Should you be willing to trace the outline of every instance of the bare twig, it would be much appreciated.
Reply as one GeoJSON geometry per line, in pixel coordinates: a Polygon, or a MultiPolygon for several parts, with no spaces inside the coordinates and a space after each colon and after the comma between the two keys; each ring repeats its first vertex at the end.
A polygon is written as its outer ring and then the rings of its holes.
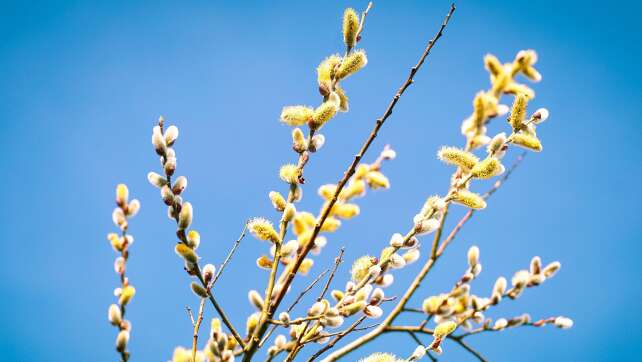
{"type": "Polygon", "coordinates": [[[246,233],[247,227],[247,220],[242,231],[240,235],[234,244],[232,248],[228,254],[226,258],[219,268],[216,274],[211,283],[212,288],[213,287],[221,275],[223,271],[227,265],[229,263],[235,252],[239,246],[246,233]]]}
{"type": "Polygon", "coordinates": [[[454,341],[466,350],[472,354],[481,362],[487,362],[487,360],[477,351],[469,345],[462,340],[458,338],[449,338],[454,341]]]}
{"type": "Polygon", "coordinates": [[[364,315],[355,321],[349,328],[335,336],[331,341],[316,352],[306,361],[310,362],[322,355],[325,352],[333,347],[340,340],[346,335],[353,331],[357,328],[359,324],[363,322],[367,317],[364,315]]]}
{"type": "MultiPolygon", "coordinates": [[[[286,312],[291,312],[294,308],[300,301],[303,297],[306,294],[322,279],[324,275],[328,273],[331,269],[326,269],[322,272],[301,292],[299,294],[292,304],[287,308],[286,312]]],[[[263,338],[259,344],[259,348],[263,346],[266,341],[278,326],[274,325],[270,330],[263,338]]]]}
{"type": "Polygon", "coordinates": [[[196,321],[194,321],[191,311],[188,307],[189,314],[193,324],[193,333],[192,354],[192,360],[196,362],[196,356],[199,330],[203,319],[203,315],[205,302],[205,298],[200,298],[199,309],[196,321]]]}

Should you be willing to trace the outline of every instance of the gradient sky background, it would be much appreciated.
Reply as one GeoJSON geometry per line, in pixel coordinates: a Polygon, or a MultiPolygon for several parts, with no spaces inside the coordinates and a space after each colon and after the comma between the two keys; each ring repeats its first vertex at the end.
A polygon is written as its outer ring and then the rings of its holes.
{"type": "MultiPolygon", "coordinates": [[[[5,2],[0,3],[0,136],[0,164],[4,169],[3,206],[0,211],[4,259],[0,266],[0,353],[6,361],[115,361],[115,330],[105,319],[117,278],[112,269],[114,254],[104,236],[115,229],[111,222],[114,186],[123,181],[142,203],[141,213],[132,221],[130,231],[136,237],[127,271],[138,292],[127,313],[133,324],[131,347],[134,361],[165,361],[176,345],[189,345],[192,327],[183,308],[198,305],[173,248],[173,225],[168,221],[157,191],[147,183],[146,173],[159,167],[150,143],[151,129],[159,114],[179,126],[178,173],[189,177],[186,196],[195,206],[195,226],[204,237],[199,251],[205,261],[220,264],[248,216],[276,217],[266,196],[271,189],[286,190],[276,175],[279,165],[295,159],[290,149],[290,130],[277,121],[282,105],[318,103],[314,68],[323,57],[341,50],[340,17],[346,5],[363,10],[367,1],[310,3],[154,2],[5,2]]],[[[437,162],[435,152],[441,144],[461,145],[460,122],[470,113],[473,94],[489,85],[481,58],[490,51],[506,62],[520,49],[535,48],[541,57],[537,67],[544,75],[531,109],[544,106],[551,111],[550,120],[539,129],[545,152],[529,155],[521,168],[464,229],[411,304],[418,306],[425,296],[447,289],[466,268],[465,254],[470,244],[480,245],[484,270],[472,291],[487,295],[496,277],[527,267],[532,255],[563,262],[557,277],[488,313],[493,318],[529,312],[535,318],[566,314],[576,320],[573,330],[523,328],[469,339],[490,361],[635,361],[642,341],[640,267],[642,234],[640,214],[642,71],[640,2],[462,1],[445,35],[381,132],[366,160],[373,160],[386,142],[394,145],[399,158],[384,166],[393,188],[361,198],[362,214],[335,233],[312,271],[313,276],[330,264],[340,246],[347,246],[346,260],[337,277],[342,286],[353,258],[383,247],[393,232],[402,232],[427,195],[445,192],[452,169],[437,162]]],[[[321,183],[336,182],[445,15],[449,2],[377,1],[368,19],[361,46],[369,53],[368,67],[345,82],[352,109],[325,126],[326,147],[309,162],[303,208],[316,211],[321,203],[315,191],[321,183]]],[[[263,286],[268,274],[254,266],[254,261],[268,246],[248,236],[215,291],[237,326],[252,309],[246,299],[247,289],[263,286]]],[[[415,348],[409,337],[390,335],[349,357],[350,361],[379,349],[406,356],[415,348]]],[[[421,262],[399,272],[389,295],[400,294],[421,262]]],[[[445,360],[471,361],[475,358],[447,342],[445,360]]],[[[493,122],[489,132],[507,130],[504,122],[493,122]]],[[[310,276],[295,284],[296,291],[309,282],[310,276]]],[[[518,153],[514,150],[505,159],[510,163],[518,153]]]]}

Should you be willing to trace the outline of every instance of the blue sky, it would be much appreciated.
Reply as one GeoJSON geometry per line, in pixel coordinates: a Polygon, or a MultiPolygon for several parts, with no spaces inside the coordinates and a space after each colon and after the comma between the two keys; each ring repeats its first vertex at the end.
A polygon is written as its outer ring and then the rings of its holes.
{"type": "MultiPolygon", "coordinates": [[[[276,174],[280,164],[293,161],[288,129],[277,121],[282,105],[318,103],[314,70],[321,58],[341,50],[340,17],[345,7],[365,8],[366,2],[136,2],[2,2],[0,6],[0,136],[0,163],[4,170],[4,205],[0,210],[4,256],[0,269],[0,352],[7,361],[114,361],[114,330],[105,319],[117,280],[112,268],[113,253],[104,236],[114,229],[110,218],[115,184],[125,181],[143,206],[130,228],[135,237],[128,272],[138,292],[127,313],[133,324],[131,347],[135,362],[169,360],[174,346],[190,344],[191,326],[183,308],[197,304],[173,247],[173,228],[157,195],[144,176],[159,165],[149,142],[152,127],[159,114],[179,127],[178,172],[190,179],[186,197],[195,204],[195,226],[202,234],[201,254],[207,262],[220,263],[248,216],[275,216],[266,197],[271,189],[285,189],[276,174]]],[[[421,288],[415,301],[447,289],[464,270],[466,249],[473,244],[480,246],[484,271],[472,289],[483,295],[499,275],[511,276],[535,255],[562,262],[562,271],[553,279],[489,313],[493,318],[530,312],[533,317],[568,315],[576,321],[572,330],[526,328],[473,338],[469,341],[491,361],[636,360],[642,336],[640,329],[641,198],[640,194],[642,78],[638,2],[461,2],[444,36],[387,123],[366,159],[372,160],[384,144],[391,143],[399,157],[384,167],[393,187],[360,200],[363,213],[335,234],[311,273],[315,274],[331,262],[339,247],[346,246],[347,261],[382,247],[392,233],[404,231],[427,195],[445,192],[451,170],[437,161],[434,152],[443,144],[462,145],[458,124],[470,113],[473,94],[489,85],[482,58],[488,51],[507,61],[520,49],[537,49],[543,81],[537,85],[533,107],[548,107],[551,119],[539,129],[545,152],[529,156],[514,176],[471,221],[421,288]]],[[[378,1],[369,16],[361,45],[370,57],[366,69],[345,82],[352,109],[325,126],[326,146],[309,163],[303,208],[316,211],[321,203],[314,190],[323,183],[336,182],[445,15],[449,2],[378,1]]],[[[268,275],[253,264],[267,246],[248,237],[215,291],[237,325],[253,310],[246,300],[247,288],[260,288],[268,275]]],[[[406,336],[385,336],[353,358],[381,349],[405,356],[415,348],[406,336]]],[[[389,294],[400,294],[420,263],[400,272],[389,294]]],[[[474,361],[455,345],[446,345],[446,360],[474,361]]],[[[348,263],[339,270],[338,281],[347,279],[348,263]]],[[[503,122],[494,123],[490,132],[505,130],[503,122]]]]}

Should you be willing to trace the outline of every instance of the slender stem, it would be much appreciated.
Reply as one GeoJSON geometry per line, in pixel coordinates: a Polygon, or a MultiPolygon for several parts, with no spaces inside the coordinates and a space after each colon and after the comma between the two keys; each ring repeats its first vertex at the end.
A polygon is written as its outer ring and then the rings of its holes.
{"type": "Polygon", "coordinates": [[[218,280],[222,273],[225,268],[230,261],[245,235],[247,230],[247,222],[246,222],[242,231],[240,235],[234,244],[232,248],[228,254],[226,258],[222,264],[219,268],[216,274],[211,283],[212,288],[218,280]]]}
{"type": "Polygon", "coordinates": [[[472,354],[481,362],[487,362],[487,360],[477,351],[461,339],[457,338],[449,338],[454,341],[466,350],[472,354]]]}
{"type": "Polygon", "coordinates": [[[348,334],[357,328],[367,317],[364,315],[358,319],[347,329],[339,334],[328,343],[312,355],[306,362],[310,362],[322,355],[325,352],[333,347],[340,340],[348,334]]]}
{"type": "MultiPolygon", "coordinates": [[[[197,346],[198,340],[198,335],[199,331],[203,318],[204,307],[205,303],[205,299],[201,297],[197,319],[194,321],[192,317],[193,327],[193,332],[192,355],[192,361],[196,361],[197,346]]],[[[190,318],[191,316],[191,310],[190,312],[190,318]]]]}

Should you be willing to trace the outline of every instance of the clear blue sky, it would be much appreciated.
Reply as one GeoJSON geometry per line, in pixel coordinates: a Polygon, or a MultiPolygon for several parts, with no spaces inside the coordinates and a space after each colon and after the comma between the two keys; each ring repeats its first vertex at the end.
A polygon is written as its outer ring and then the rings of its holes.
{"type": "MultiPolygon", "coordinates": [[[[190,178],[186,196],[195,206],[195,227],[202,232],[201,255],[209,262],[220,263],[248,216],[274,216],[266,192],[284,187],[277,177],[279,164],[293,160],[287,128],[276,121],[282,105],[318,102],[314,69],[322,58],[341,49],[340,17],[346,5],[362,9],[366,1],[240,4],[229,2],[17,2],[0,3],[0,164],[3,170],[3,206],[0,210],[3,258],[0,268],[0,353],[6,361],[114,361],[114,331],[105,318],[117,280],[112,268],[113,253],[104,236],[112,230],[113,186],[124,181],[142,202],[142,211],[130,226],[135,239],[128,273],[138,292],[128,311],[134,326],[130,345],[135,361],[167,361],[175,345],[190,344],[191,327],[183,307],[197,304],[173,247],[173,228],[155,190],[146,182],[146,173],[159,166],[150,144],[151,127],[160,114],[181,128],[177,148],[179,173],[190,178]]],[[[472,96],[489,85],[481,58],[489,51],[507,61],[520,49],[536,48],[543,78],[532,106],[550,108],[551,120],[539,129],[545,152],[529,156],[511,180],[468,225],[418,294],[424,296],[447,289],[465,269],[465,252],[472,243],[480,246],[484,271],[472,290],[484,294],[496,278],[527,266],[532,255],[540,255],[544,261],[561,260],[563,268],[556,278],[489,313],[493,318],[528,312],[534,317],[566,314],[576,320],[573,330],[527,328],[471,338],[470,342],[492,361],[634,361],[639,353],[642,291],[639,283],[642,240],[640,215],[642,60],[639,2],[527,1],[462,1],[443,38],[385,126],[367,159],[372,159],[386,142],[398,150],[398,158],[385,169],[393,184],[389,191],[372,193],[360,202],[363,212],[334,235],[312,274],[329,264],[340,246],[347,245],[347,261],[384,245],[393,232],[404,231],[427,195],[446,191],[450,169],[437,161],[434,154],[441,144],[460,145],[459,122],[470,113],[472,96]]],[[[366,69],[346,82],[352,109],[326,126],[327,146],[313,158],[307,170],[306,198],[301,207],[316,211],[320,203],[314,189],[338,178],[447,11],[449,2],[378,1],[369,16],[362,44],[370,58],[366,69]]],[[[268,275],[253,265],[266,245],[246,237],[237,256],[215,291],[237,325],[252,310],[246,299],[247,289],[261,286],[268,275]]],[[[405,356],[415,347],[406,336],[389,337],[362,351],[385,350],[405,356]]],[[[397,273],[398,282],[388,293],[400,294],[419,264],[397,273]]],[[[473,361],[456,346],[446,344],[446,360],[473,361]]],[[[346,280],[348,265],[342,266],[338,280],[346,280]]],[[[506,125],[497,121],[490,132],[501,131],[506,125]]]]}

